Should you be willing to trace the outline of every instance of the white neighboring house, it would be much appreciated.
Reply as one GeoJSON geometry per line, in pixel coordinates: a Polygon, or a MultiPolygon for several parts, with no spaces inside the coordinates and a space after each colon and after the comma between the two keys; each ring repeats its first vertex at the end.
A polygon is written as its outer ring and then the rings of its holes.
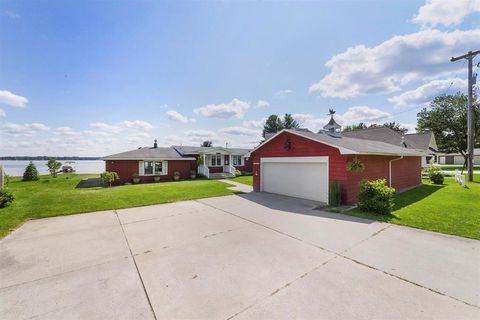
{"type": "MultiPolygon", "coordinates": [[[[448,154],[439,154],[438,157],[438,163],[441,164],[464,165],[465,163],[465,159],[461,154],[457,153],[452,153],[448,154]]],[[[480,165],[480,148],[475,148],[474,151],[474,157],[473,161],[474,165],[480,165]]]]}

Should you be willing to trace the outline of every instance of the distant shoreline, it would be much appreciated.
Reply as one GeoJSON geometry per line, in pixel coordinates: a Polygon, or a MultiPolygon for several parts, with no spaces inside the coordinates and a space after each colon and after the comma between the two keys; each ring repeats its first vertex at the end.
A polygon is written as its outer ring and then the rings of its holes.
{"type": "Polygon", "coordinates": [[[62,160],[101,160],[101,157],[87,157],[67,156],[2,156],[1,155],[0,160],[29,160],[33,161],[38,160],[47,160],[51,159],[62,160]]]}

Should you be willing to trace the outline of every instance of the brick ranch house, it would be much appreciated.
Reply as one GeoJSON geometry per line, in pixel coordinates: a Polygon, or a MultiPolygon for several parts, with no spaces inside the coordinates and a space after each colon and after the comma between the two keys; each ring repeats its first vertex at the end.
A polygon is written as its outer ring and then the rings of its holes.
{"type": "Polygon", "coordinates": [[[114,171],[119,175],[119,179],[114,184],[131,183],[134,175],[138,174],[141,182],[154,182],[154,177],[159,176],[161,181],[173,181],[174,172],[180,173],[180,179],[189,179],[191,171],[201,174],[210,179],[228,177],[234,177],[236,169],[245,172],[252,173],[252,164],[248,149],[227,148],[217,147],[204,147],[182,146],[158,147],[156,140],[153,147],[143,147],[129,151],[104,157],[106,171],[114,171]]]}
{"type": "Polygon", "coordinates": [[[342,203],[351,204],[356,203],[361,180],[386,179],[389,185],[399,191],[406,190],[421,184],[422,157],[426,156],[425,151],[401,145],[379,141],[342,136],[339,125],[334,121],[333,117],[320,133],[314,133],[307,130],[283,130],[268,139],[250,153],[253,163],[253,182],[254,190],[279,194],[318,201],[328,203],[329,185],[335,182],[342,186],[342,203]],[[357,158],[364,163],[364,170],[360,172],[347,171],[348,163],[357,158]]]}

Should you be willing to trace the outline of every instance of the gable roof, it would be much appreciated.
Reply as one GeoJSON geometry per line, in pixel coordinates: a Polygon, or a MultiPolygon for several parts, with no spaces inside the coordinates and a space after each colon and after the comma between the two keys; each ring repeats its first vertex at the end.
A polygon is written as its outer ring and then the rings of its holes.
{"type": "Polygon", "coordinates": [[[284,129],[269,139],[265,141],[252,152],[252,153],[261,148],[282,133],[287,132],[339,149],[340,153],[345,155],[350,154],[379,155],[406,156],[423,156],[424,152],[421,150],[407,148],[379,141],[346,137],[333,137],[325,133],[316,133],[299,131],[284,129]]]}
{"type": "Polygon", "coordinates": [[[432,150],[436,151],[437,148],[433,133],[432,132],[409,134],[403,135],[405,144],[403,146],[402,136],[401,134],[387,127],[382,126],[382,127],[369,128],[345,132],[342,133],[343,136],[360,139],[379,141],[411,149],[418,149],[426,151],[432,150]]]}
{"type": "Polygon", "coordinates": [[[102,158],[102,160],[196,160],[192,157],[183,157],[172,147],[160,147],[156,148],[152,147],[143,147],[137,149],[121,153],[110,155],[102,158]]]}
{"type": "Polygon", "coordinates": [[[187,155],[197,155],[205,153],[209,153],[211,152],[213,153],[217,151],[222,151],[228,153],[230,153],[236,155],[243,155],[248,154],[251,150],[247,149],[235,148],[211,147],[207,147],[185,146],[172,146],[178,153],[184,156],[187,155]]]}

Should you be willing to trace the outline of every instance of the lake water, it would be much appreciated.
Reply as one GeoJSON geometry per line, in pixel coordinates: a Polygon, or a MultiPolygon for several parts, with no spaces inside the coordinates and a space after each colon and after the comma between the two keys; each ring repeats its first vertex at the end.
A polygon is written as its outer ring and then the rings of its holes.
{"type": "MultiPolygon", "coordinates": [[[[76,171],[76,173],[89,174],[96,174],[105,171],[105,162],[101,160],[75,160],[74,163],[65,163],[69,160],[58,160],[64,165],[72,165],[76,171]]],[[[0,160],[0,165],[2,165],[6,173],[11,176],[22,176],[26,167],[30,161],[24,160],[0,160]]],[[[33,162],[36,166],[40,174],[49,174],[46,160],[37,160],[33,162]]]]}

